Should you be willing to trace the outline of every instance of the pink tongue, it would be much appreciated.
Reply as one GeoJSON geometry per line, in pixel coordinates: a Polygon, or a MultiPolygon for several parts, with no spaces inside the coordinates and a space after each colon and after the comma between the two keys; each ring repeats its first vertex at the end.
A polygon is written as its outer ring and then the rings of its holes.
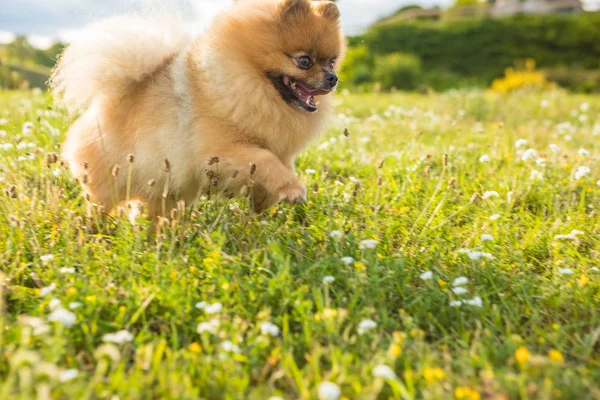
{"type": "Polygon", "coordinates": [[[283,79],[283,81],[285,85],[289,85],[290,81],[290,78],[288,76],[284,76],[283,79]]]}

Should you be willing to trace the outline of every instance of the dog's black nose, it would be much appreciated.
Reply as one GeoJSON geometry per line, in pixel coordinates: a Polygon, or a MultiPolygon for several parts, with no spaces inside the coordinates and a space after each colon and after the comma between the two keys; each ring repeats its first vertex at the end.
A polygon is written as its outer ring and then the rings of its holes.
{"type": "Polygon", "coordinates": [[[338,78],[336,74],[332,73],[327,73],[325,76],[326,83],[327,82],[330,86],[332,88],[334,88],[337,84],[338,82],[338,78]]]}

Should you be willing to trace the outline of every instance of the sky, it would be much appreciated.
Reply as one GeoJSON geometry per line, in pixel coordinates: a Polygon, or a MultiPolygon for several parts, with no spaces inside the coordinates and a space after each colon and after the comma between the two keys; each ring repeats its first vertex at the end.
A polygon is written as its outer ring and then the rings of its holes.
{"type": "MultiPolygon", "coordinates": [[[[196,31],[200,31],[224,8],[231,4],[233,0],[170,0],[166,1],[154,0],[7,0],[12,3],[10,7],[2,6],[0,13],[0,43],[10,41],[15,33],[29,35],[32,43],[39,47],[47,47],[57,39],[68,41],[77,35],[77,32],[90,22],[100,18],[132,11],[159,11],[180,12],[196,31]]],[[[404,5],[417,3],[426,6],[450,4],[451,0],[340,0],[338,4],[342,13],[342,20],[345,31],[349,33],[357,33],[381,17],[389,14],[404,5]]]]}

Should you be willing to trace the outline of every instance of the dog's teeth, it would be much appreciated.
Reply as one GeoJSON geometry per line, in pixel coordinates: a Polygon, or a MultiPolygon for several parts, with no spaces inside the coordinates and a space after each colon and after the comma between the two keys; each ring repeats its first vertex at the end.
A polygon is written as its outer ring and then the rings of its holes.
{"type": "Polygon", "coordinates": [[[306,101],[306,104],[309,105],[311,104],[311,100],[309,97],[306,101]]]}
{"type": "Polygon", "coordinates": [[[296,82],[292,82],[291,81],[290,86],[292,89],[296,89],[296,82]]]}

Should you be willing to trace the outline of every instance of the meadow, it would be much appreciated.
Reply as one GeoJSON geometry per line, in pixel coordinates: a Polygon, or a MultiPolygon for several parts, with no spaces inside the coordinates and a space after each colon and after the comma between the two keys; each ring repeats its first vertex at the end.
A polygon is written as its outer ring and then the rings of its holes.
{"type": "MultiPolygon", "coordinates": [[[[60,160],[60,144],[69,122],[44,92],[0,92],[0,399],[392,399],[600,399],[600,217],[600,98],[555,91],[537,93],[524,91],[503,95],[474,90],[432,94],[338,94],[337,117],[327,132],[297,159],[297,171],[310,190],[307,205],[281,205],[261,216],[250,213],[244,199],[206,199],[195,205],[182,205],[154,226],[126,207],[107,217],[85,200],[79,187],[60,160]]],[[[134,163],[121,166],[120,173],[131,173],[134,163]]]]}

